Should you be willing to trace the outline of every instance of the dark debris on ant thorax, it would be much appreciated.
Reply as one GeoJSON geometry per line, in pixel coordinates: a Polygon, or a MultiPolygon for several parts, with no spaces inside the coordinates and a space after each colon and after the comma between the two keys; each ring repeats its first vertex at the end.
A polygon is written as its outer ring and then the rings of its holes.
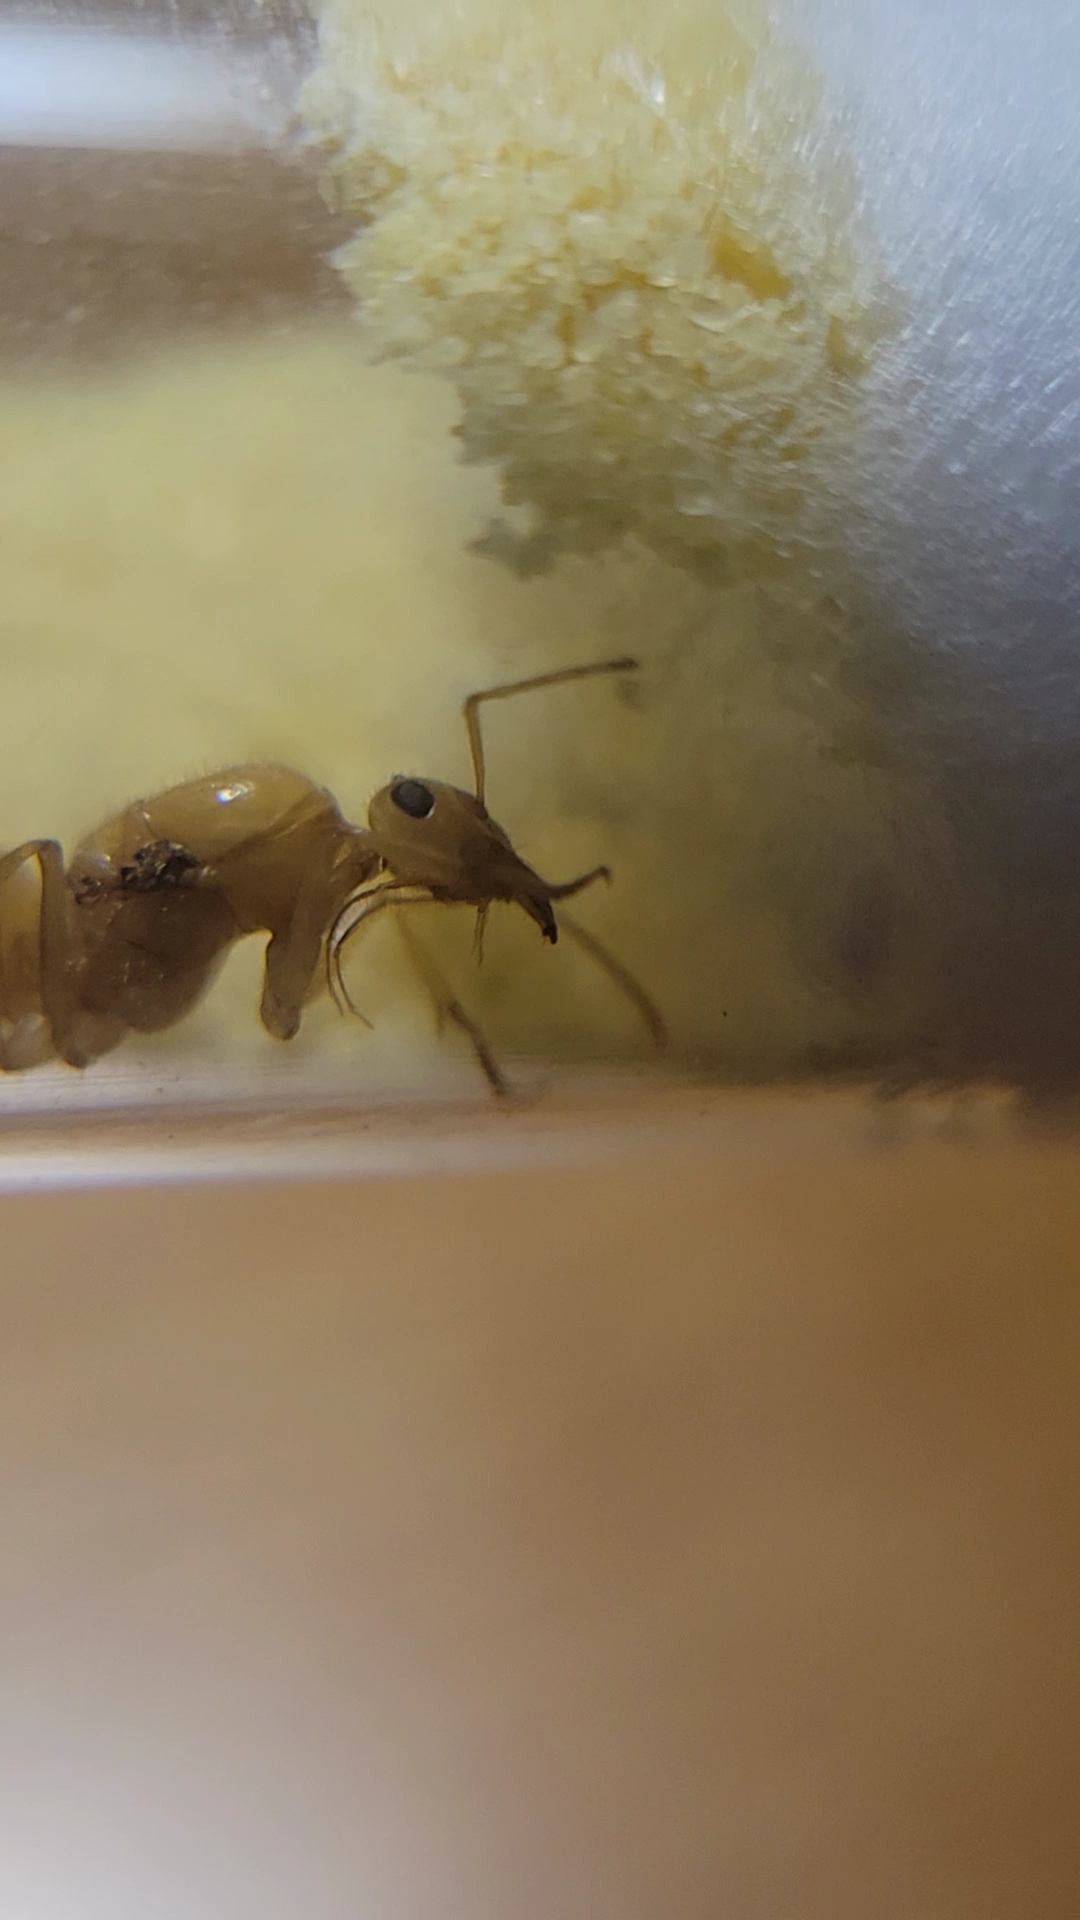
{"type": "Polygon", "coordinates": [[[98,899],[110,892],[137,895],[151,894],[180,886],[201,866],[199,860],[180,844],[166,839],[159,839],[138,849],[130,862],[122,865],[113,880],[93,874],[83,874],[73,881],[72,889],[76,903],[82,905],[98,899]]]}

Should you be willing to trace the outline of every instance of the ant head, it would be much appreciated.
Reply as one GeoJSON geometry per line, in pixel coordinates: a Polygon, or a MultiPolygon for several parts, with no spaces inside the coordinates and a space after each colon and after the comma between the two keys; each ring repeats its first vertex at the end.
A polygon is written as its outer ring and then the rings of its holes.
{"type": "Polygon", "coordinates": [[[611,878],[607,867],[596,868],[572,881],[555,885],[544,880],[516,852],[507,834],[488,814],[482,802],[472,794],[436,781],[399,777],[374,796],[369,808],[369,827],[376,854],[400,883],[426,889],[434,898],[484,907],[495,901],[514,902],[526,912],[549,942],[555,943],[559,934],[551,902],[573,895],[599,878],[611,878]]]}
{"type": "Polygon", "coordinates": [[[479,905],[498,899],[534,898],[543,885],[515,852],[508,837],[473,794],[443,783],[399,776],[375,795],[369,806],[369,827],[379,856],[397,879],[406,884],[427,888],[439,898],[479,905]]]}

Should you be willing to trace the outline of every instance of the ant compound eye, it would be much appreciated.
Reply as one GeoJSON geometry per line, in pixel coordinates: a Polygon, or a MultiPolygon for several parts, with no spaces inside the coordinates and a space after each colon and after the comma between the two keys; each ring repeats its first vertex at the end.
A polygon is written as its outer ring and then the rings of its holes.
{"type": "Polygon", "coordinates": [[[419,781],[412,779],[401,779],[393,784],[390,790],[390,796],[396,806],[410,817],[416,819],[425,819],[432,813],[435,803],[434,796],[429,788],[419,781]]]}

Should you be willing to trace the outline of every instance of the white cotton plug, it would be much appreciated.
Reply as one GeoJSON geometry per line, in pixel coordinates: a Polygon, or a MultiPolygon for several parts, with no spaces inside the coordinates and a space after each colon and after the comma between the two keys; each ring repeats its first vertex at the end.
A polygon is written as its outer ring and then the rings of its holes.
{"type": "Polygon", "coordinates": [[[274,144],[285,129],[296,76],[293,56],[280,38],[255,47],[221,36],[203,39],[164,34],[142,35],[53,24],[0,24],[0,145],[154,151],[219,152],[274,144]]]}

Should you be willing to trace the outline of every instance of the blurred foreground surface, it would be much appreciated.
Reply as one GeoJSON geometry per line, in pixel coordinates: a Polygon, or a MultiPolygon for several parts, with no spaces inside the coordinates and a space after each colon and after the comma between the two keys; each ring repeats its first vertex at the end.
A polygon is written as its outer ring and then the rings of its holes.
{"type": "Polygon", "coordinates": [[[583,1169],[227,1189],[196,1187],[4,1198],[0,1328],[0,1642],[5,1709],[0,1737],[0,1907],[11,1916],[250,1920],[405,1920],[779,1920],[1011,1920],[1075,1915],[1078,1873],[1077,1469],[1080,1464],[1080,1205],[1071,1150],[895,1140],[860,1156],[811,1131],[774,1152],[583,1169]]]}

